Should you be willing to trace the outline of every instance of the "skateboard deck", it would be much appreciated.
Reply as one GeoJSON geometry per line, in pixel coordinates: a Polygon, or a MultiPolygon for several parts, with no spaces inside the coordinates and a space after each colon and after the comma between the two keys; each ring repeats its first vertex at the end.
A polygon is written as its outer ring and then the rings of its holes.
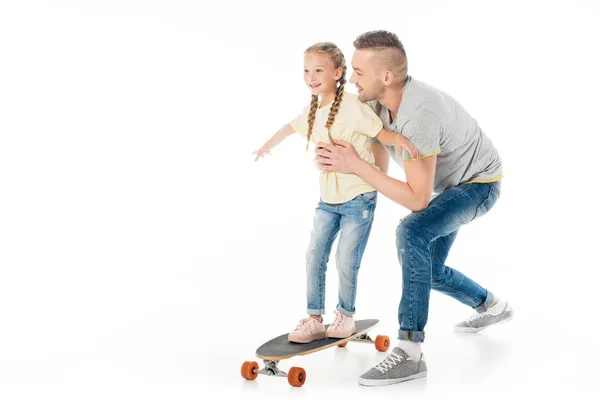
{"type": "MultiPolygon", "coordinates": [[[[272,376],[280,376],[288,378],[288,383],[293,386],[303,386],[306,376],[304,369],[297,367],[292,367],[288,373],[279,370],[277,366],[280,360],[288,359],[292,357],[305,355],[336,346],[341,347],[345,347],[349,341],[365,342],[375,344],[377,351],[387,351],[389,347],[390,343],[389,337],[379,334],[375,340],[371,339],[366,333],[379,324],[379,320],[375,319],[355,320],[356,333],[346,338],[327,338],[313,341],[309,343],[296,343],[288,341],[288,336],[289,332],[272,339],[261,345],[256,351],[256,357],[262,359],[266,365],[263,369],[259,369],[257,362],[244,362],[242,366],[242,376],[248,380],[254,380],[260,374],[272,376]]],[[[325,325],[326,330],[329,325],[325,325]]]]}
{"type": "MultiPolygon", "coordinates": [[[[369,330],[378,325],[379,320],[375,319],[355,321],[356,331],[352,336],[340,339],[336,338],[327,338],[313,341],[309,343],[295,343],[288,340],[288,332],[269,341],[260,346],[256,351],[256,357],[266,360],[280,360],[290,358],[294,356],[304,355],[319,351],[359,337],[363,335],[369,330]]],[[[330,325],[325,325],[326,330],[330,325]]]]}

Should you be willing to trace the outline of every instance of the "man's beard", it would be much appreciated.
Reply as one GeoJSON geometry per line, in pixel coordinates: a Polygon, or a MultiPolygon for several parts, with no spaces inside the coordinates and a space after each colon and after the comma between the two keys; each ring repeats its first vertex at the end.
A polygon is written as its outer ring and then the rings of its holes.
{"type": "Polygon", "coordinates": [[[368,91],[363,88],[363,92],[360,100],[363,102],[367,102],[373,100],[379,99],[385,90],[385,85],[381,82],[377,81],[369,91],[368,91]]]}

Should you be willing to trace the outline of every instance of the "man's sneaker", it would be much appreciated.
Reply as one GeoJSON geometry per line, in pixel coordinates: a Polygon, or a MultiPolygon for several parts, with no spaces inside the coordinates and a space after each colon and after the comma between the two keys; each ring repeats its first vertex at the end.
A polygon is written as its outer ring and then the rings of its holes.
{"type": "Polygon", "coordinates": [[[352,316],[348,316],[336,310],[336,316],[334,321],[328,328],[326,333],[328,338],[345,338],[353,335],[356,331],[354,320],[352,316]]]}
{"type": "Polygon", "coordinates": [[[367,386],[377,386],[390,385],[427,376],[427,367],[422,353],[418,361],[412,360],[405,351],[398,347],[394,347],[389,355],[381,362],[359,377],[359,384],[367,386]]]}
{"type": "Polygon", "coordinates": [[[509,321],[513,316],[513,310],[509,303],[506,303],[504,309],[498,315],[493,315],[487,312],[478,313],[473,315],[464,321],[457,323],[454,328],[458,332],[473,333],[478,332],[490,326],[509,321]]]}
{"type": "Polygon", "coordinates": [[[314,318],[308,317],[301,320],[298,325],[293,331],[289,333],[288,338],[289,341],[297,343],[308,343],[317,340],[324,339],[326,336],[324,322],[320,322],[314,318]]]}

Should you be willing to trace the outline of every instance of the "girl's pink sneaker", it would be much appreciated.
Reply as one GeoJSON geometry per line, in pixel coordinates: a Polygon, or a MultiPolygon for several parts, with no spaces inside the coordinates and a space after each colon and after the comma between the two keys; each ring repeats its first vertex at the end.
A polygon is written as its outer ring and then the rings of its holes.
{"type": "Polygon", "coordinates": [[[334,321],[328,328],[326,332],[328,338],[345,338],[353,335],[356,331],[354,320],[353,316],[348,316],[336,310],[336,317],[334,321]]]}
{"type": "Polygon", "coordinates": [[[308,317],[301,320],[298,325],[293,331],[289,333],[288,338],[289,341],[297,343],[308,343],[317,340],[324,339],[326,336],[324,322],[320,322],[314,318],[308,317]]]}

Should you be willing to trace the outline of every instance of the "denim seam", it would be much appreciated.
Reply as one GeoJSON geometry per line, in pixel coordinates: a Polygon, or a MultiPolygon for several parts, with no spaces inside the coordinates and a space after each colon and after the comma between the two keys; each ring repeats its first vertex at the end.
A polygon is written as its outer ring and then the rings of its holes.
{"type": "Polygon", "coordinates": [[[499,183],[499,181],[496,181],[491,183],[491,190],[495,191],[497,193],[498,199],[500,196],[500,190],[498,189],[499,183]]]}
{"type": "Polygon", "coordinates": [[[494,185],[490,185],[486,199],[477,207],[475,214],[472,220],[471,221],[475,220],[480,214],[482,209],[482,207],[487,206],[491,198],[491,192],[494,188],[494,185]]]}
{"type": "Polygon", "coordinates": [[[477,307],[483,307],[484,311],[488,309],[493,301],[494,297],[494,294],[488,290],[486,288],[486,299],[477,307]],[[487,304],[488,302],[489,299],[489,305],[487,304]]]}
{"type": "Polygon", "coordinates": [[[430,257],[432,269],[432,282],[433,280],[433,267],[434,261],[433,256],[435,253],[436,246],[438,242],[437,240],[434,240],[432,243],[430,250],[430,257]]]}
{"type": "Polygon", "coordinates": [[[489,202],[491,197],[488,194],[488,196],[477,208],[474,216],[472,220],[471,221],[475,220],[480,215],[482,208],[482,207],[487,206],[487,205],[489,202]]]}
{"type": "MultiPolygon", "coordinates": [[[[359,263],[359,254],[363,254],[370,234],[371,227],[367,226],[365,229],[363,234],[359,241],[359,245],[356,247],[354,255],[353,275],[353,279],[352,283],[355,288],[357,287],[357,273],[354,272],[354,268],[358,269],[359,263]]],[[[375,204],[370,204],[366,207],[370,215],[369,220],[366,225],[372,225],[374,217],[375,204]]],[[[354,304],[356,300],[356,289],[353,292],[352,304],[354,304]]]]}
{"type": "MultiPolygon", "coordinates": [[[[478,306],[477,300],[476,300],[470,296],[462,292],[443,284],[435,282],[434,284],[445,288],[449,291],[451,291],[455,293],[459,293],[463,295],[465,296],[463,297],[470,299],[475,306],[471,306],[474,308],[478,306]]],[[[485,304],[485,299],[484,302],[485,304]]]]}
{"type": "MultiPolygon", "coordinates": [[[[414,296],[414,268],[411,268],[410,272],[411,274],[411,278],[409,290],[409,318],[411,329],[412,331],[412,327],[416,325],[413,320],[414,296]]],[[[410,265],[414,265],[411,236],[410,234],[407,234],[406,237],[408,248],[407,248],[409,259],[410,265]]],[[[412,232],[409,227],[406,228],[407,232],[412,232]]]]}
{"type": "MultiPolygon", "coordinates": [[[[324,285],[326,278],[325,274],[319,274],[319,283],[318,287],[320,304],[319,305],[319,309],[325,309],[325,302],[324,285]]],[[[330,248],[333,242],[332,237],[333,225],[331,225],[328,234],[328,240],[325,249],[330,248]]],[[[328,252],[324,251],[320,258],[319,263],[319,271],[321,271],[325,257],[330,254],[331,250],[328,252]]],[[[322,211],[330,213],[332,212],[325,210],[321,209],[322,211]]]]}
{"type": "MultiPolygon", "coordinates": [[[[324,285],[326,278],[326,276],[324,276],[320,275],[319,280],[319,293],[322,304],[320,304],[320,308],[323,309],[325,308],[325,300],[324,285]]],[[[327,255],[329,255],[331,251],[331,247],[334,240],[332,240],[333,234],[332,236],[333,227],[331,227],[329,231],[328,237],[328,241],[326,247],[326,249],[330,249],[329,252],[323,252],[323,254],[320,261],[320,266],[322,266],[327,253],[327,255]]]]}

